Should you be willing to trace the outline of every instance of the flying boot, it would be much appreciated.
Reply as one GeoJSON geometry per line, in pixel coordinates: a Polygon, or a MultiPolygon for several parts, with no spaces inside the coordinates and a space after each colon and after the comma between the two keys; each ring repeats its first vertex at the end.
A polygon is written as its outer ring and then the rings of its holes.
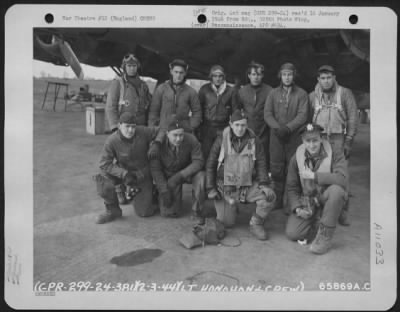
{"type": "Polygon", "coordinates": [[[126,204],[128,201],[126,197],[125,190],[125,185],[123,184],[119,184],[115,186],[115,189],[116,191],[119,204],[126,204]]]}
{"type": "Polygon", "coordinates": [[[196,224],[200,225],[204,225],[205,221],[205,218],[202,213],[201,210],[195,210],[197,211],[192,211],[191,218],[190,216],[191,220],[192,221],[196,224]]]}
{"type": "Polygon", "coordinates": [[[120,205],[110,204],[105,204],[106,211],[98,216],[97,220],[96,221],[97,224],[102,224],[110,222],[118,218],[122,217],[122,211],[119,206],[120,205]]]}
{"type": "Polygon", "coordinates": [[[351,223],[349,215],[349,198],[345,203],[342,209],[338,220],[339,224],[343,226],[347,226],[351,225],[351,223]]]}
{"type": "Polygon", "coordinates": [[[319,226],[317,234],[315,238],[311,244],[310,249],[311,252],[317,254],[324,254],[329,251],[332,245],[332,238],[335,231],[336,227],[328,227],[323,224],[324,223],[319,223],[319,226]]]}
{"type": "Polygon", "coordinates": [[[265,220],[255,213],[254,213],[251,218],[250,221],[250,231],[257,239],[262,240],[266,240],[268,239],[268,235],[264,227],[264,222],[265,220]]]}

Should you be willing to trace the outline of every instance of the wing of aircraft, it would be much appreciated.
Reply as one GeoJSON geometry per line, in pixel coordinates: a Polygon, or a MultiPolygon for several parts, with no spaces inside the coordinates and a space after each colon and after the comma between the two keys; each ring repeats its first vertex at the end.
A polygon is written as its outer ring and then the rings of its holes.
{"type": "Polygon", "coordinates": [[[338,81],[343,85],[357,92],[369,92],[370,77],[369,52],[370,34],[368,30],[284,29],[177,29],[103,28],[34,28],[34,59],[61,65],[70,65],[79,78],[83,75],[79,63],[100,67],[110,66],[118,73],[122,57],[128,52],[134,52],[142,62],[141,75],[152,77],[160,81],[167,79],[169,74],[168,63],[175,58],[182,58],[189,63],[188,79],[208,79],[209,68],[214,64],[221,64],[227,72],[227,80],[231,82],[239,81],[246,83],[245,71],[249,62],[254,60],[265,65],[265,82],[273,86],[278,85],[277,72],[283,62],[293,62],[299,70],[298,84],[310,92],[315,86],[317,68],[323,64],[333,65],[337,72],[338,81]]]}

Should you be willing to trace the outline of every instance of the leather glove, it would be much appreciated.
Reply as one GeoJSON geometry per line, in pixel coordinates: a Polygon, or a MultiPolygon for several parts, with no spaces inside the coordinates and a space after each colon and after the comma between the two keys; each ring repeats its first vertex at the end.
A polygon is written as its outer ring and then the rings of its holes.
{"type": "Polygon", "coordinates": [[[290,129],[285,125],[281,125],[276,131],[277,136],[281,139],[284,140],[288,139],[288,137],[290,133],[290,129]]]}
{"type": "Polygon", "coordinates": [[[309,213],[311,212],[303,208],[299,207],[294,211],[296,211],[296,215],[301,218],[305,219],[309,219],[312,215],[312,213],[309,213]]]}
{"type": "Polygon", "coordinates": [[[322,203],[321,195],[316,195],[311,198],[311,199],[313,203],[315,206],[315,207],[319,208],[317,207],[321,207],[323,206],[322,203]]]}
{"type": "Polygon", "coordinates": [[[118,129],[118,127],[115,127],[115,128],[108,130],[103,133],[107,134],[111,134],[117,131],[118,129]]]}
{"type": "Polygon", "coordinates": [[[266,200],[269,202],[273,202],[276,198],[276,195],[272,188],[269,187],[263,184],[261,184],[260,183],[259,188],[266,196],[266,200]]]}
{"type": "Polygon", "coordinates": [[[344,151],[345,159],[348,159],[350,156],[350,154],[352,146],[352,141],[354,141],[350,138],[348,138],[346,137],[344,144],[344,151]]]}
{"type": "Polygon", "coordinates": [[[178,172],[179,173],[177,173],[168,179],[167,185],[170,190],[174,189],[179,185],[183,183],[185,179],[184,178],[182,174],[178,172]]]}
{"type": "Polygon", "coordinates": [[[136,182],[136,178],[134,174],[132,172],[128,172],[124,177],[123,182],[124,180],[124,184],[129,185],[131,185],[135,183],[136,182]]]}
{"type": "Polygon", "coordinates": [[[136,178],[136,182],[139,183],[140,183],[144,180],[145,176],[143,172],[140,170],[136,170],[132,172],[132,175],[136,178]]]}
{"type": "Polygon", "coordinates": [[[151,160],[159,159],[160,155],[161,145],[161,143],[157,141],[154,141],[151,145],[148,151],[148,158],[151,160]]]}
{"type": "Polygon", "coordinates": [[[202,143],[203,139],[202,134],[202,126],[199,127],[195,129],[197,130],[194,130],[194,134],[198,141],[202,143]]]}
{"type": "Polygon", "coordinates": [[[170,208],[172,204],[173,200],[172,201],[172,196],[170,192],[171,191],[166,191],[161,193],[161,197],[164,205],[166,208],[170,208]]]}
{"type": "Polygon", "coordinates": [[[218,192],[218,190],[214,188],[212,188],[208,193],[207,195],[209,199],[220,200],[222,199],[222,195],[218,192]]]}

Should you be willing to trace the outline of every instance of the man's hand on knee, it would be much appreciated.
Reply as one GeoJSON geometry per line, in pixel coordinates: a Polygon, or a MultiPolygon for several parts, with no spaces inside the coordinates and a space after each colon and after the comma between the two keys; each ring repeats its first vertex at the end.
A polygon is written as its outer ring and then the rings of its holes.
{"type": "Polygon", "coordinates": [[[134,170],[127,173],[124,178],[124,183],[127,185],[132,185],[138,183],[140,183],[144,181],[145,177],[144,173],[140,170],[134,170]]]}
{"type": "Polygon", "coordinates": [[[148,154],[147,154],[149,159],[152,160],[159,159],[161,150],[161,143],[157,141],[154,141],[150,146],[149,151],[148,149],[148,154]]]}
{"type": "Polygon", "coordinates": [[[352,138],[350,138],[346,137],[344,144],[344,151],[345,159],[348,159],[350,156],[353,141],[352,138]]]}
{"type": "Polygon", "coordinates": [[[276,200],[276,195],[272,188],[268,187],[267,185],[261,184],[260,183],[259,188],[265,195],[268,202],[272,202],[276,200]]]}
{"type": "Polygon", "coordinates": [[[312,214],[312,212],[306,209],[299,207],[297,208],[296,208],[295,212],[297,216],[304,219],[308,219],[311,218],[312,214]]]}
{"type": "Polygon", "coordinates": [[[222,199],[222,195],[220,194],[216,188],[212,188],[212,189],[208,191],[207,195],[209,199],[220,200],[222,199]]]}
{"type": "Polygon", "coordinates": [[[131,172],[129,172],[125,175],[123,180],[126,185],[131,185],[135,183],[136,181],[136,176],[131,172]]]}
{"type": "Polygon", "coordinates": [[[144,173],[140,170],[136,170],[133,172],[136,178],[138,184],[139,183],[140,183],[144,181],[145,177],[144,173]]]}
{"type": "Polygon", "coordinates": [[[178,186],[183,183],[185,179],[182,174],[178,172],[179,173],[177,173],[168,179],[167,185],[170,190],[172,190],[176,188],[178,186]]]}

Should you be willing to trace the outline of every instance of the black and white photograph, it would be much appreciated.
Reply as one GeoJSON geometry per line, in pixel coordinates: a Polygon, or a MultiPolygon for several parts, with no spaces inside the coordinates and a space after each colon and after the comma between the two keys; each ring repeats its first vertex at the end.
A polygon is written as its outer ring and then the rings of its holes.
{"type": "MultiPolygon", "coordinates": [[[[7,104],[7,93],[26,93],[14,85],[16,74],[6,70],[6,113],[5,146],[17,152],[6,154],[6,232],[5,239],[6,279],[12,292],[21,284],[36,307],[53,307],[90,308],[227,309],[244,308],[248,300],[252,309],[331,308],[360,308],[359,300],[371,301],[372,292],[387,293],[378,307],[389,307],[395,291],[395,249],[389,251],[396,239],[395,209],[396,155],[394,134],[387,138],[384,132],[395,131],[395,98],[375,69],[396,67],[394,54],[375,56],[383,47],[372,40],[396,37],[395,27],[388,34],[367,18],[369,10],[354,16],[339,8],[305,7],[181,7],[191,16],[178,27],[172,21],[163,19],[169,7],[146,8],[115,6],[108,10],[100,6],[98,11],[78,10],[73,5],[46,11],[40,6],[32,15],[42,16],[40,23],[34,21],[25,27],[29,49],[23,52],[24,63],[31,68],[22,80],[29,88],[21,104],[13,94],[7,104]],[[7,169],[11,165],[18,171],[29,171],[26,181],[17,181],[7,169]],[[16,219],[23,215],[27,226],[19,239],[16,219]],[[20,133],[13,121],[26,123],[20,133]],[[65,306],[56,306],[54,300],[65,301],[65,306]],[[28,244],[28,248],[15,247],[15,243],[28,244]],[[380,278],[393,274],[386,284],[380,278]],[[23,186],[29,186],[29,195],[24,195],[23,186]],[[25,156],[29,164],[19,165],[25,156]],[[376,95],[386,91],[387,98],[376,95]]],[[[6,49],[6,58],[15,59],[6,49]]]]}

